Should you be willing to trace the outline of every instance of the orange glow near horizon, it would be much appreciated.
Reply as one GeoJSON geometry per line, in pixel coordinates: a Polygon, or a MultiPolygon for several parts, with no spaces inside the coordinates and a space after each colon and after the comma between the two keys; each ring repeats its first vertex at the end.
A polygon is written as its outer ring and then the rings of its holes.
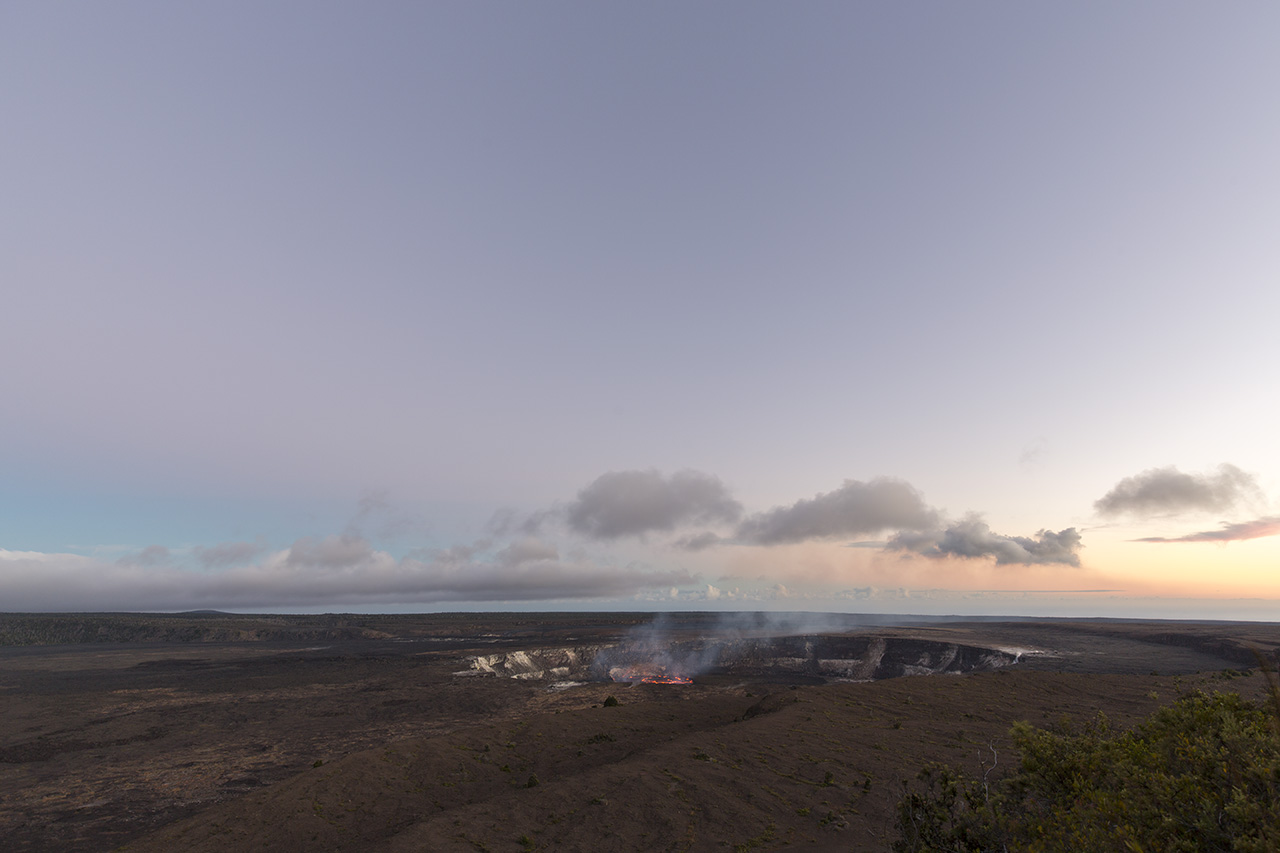
{"type": "Polygon", "coordinates": [[[1122,597],[1146,598],[1153,597],[1223,599],[1244,598],[1280,598],[1280,536],[1226,543],[1146,543],[1106,536],[1102,531],[1086,538],[1079,567],[1058,564],[1038,565],[997,564],[991,559],[930,558],[828,544],[806,544],[725,553],[718,567],[725,576],[714,581],[717,585],[777,583],[792,587],[907,589],[967,592],[1087,593],[1104,589],[1122,597]]]}

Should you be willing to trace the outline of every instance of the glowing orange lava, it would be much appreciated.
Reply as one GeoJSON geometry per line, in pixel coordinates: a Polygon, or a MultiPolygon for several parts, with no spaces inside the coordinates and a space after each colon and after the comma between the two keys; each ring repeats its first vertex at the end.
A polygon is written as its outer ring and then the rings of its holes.
{"type": "Polygon", "coordinates": [[[692,679],[682,675],[668,673],[664,666],[653,664],[635,664],[628,666],[615,667],[609,671],[609,677],[616,682],[663,684],[692,684],[692,679]]]}

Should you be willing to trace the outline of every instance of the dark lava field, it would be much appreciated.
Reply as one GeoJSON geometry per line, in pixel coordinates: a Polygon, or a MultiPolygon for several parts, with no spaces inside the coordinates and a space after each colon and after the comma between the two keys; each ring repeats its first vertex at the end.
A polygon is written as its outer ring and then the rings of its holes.
{"type": "Polygon", "coordinates": [[[678,614],[487,614],[273,616],[197,614],[0,614],[0,848],[15,851],[331,850],[336,851],[707,850],[886,851],[893,840],[893,808],[906,782],[931,761],[975,771],[996,756],[997,769],[1014,765],[1007,731],[1019,719],[1043,725],[1105,713],[1114,725],[1125,726],[1194,689],[1263,693],[1262,663],[1275,667],[1280,625],[1269,623],[1042,620],[969,622],[905,617],[678,614]]]}

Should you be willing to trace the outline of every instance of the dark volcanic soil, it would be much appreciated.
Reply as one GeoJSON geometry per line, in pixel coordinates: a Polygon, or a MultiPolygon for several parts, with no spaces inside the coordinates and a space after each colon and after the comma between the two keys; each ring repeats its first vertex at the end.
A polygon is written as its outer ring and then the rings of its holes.
{"type": "MultiPolygon", "coordinates": [[[[590,684],[553,691],[545,681],[455,676],[476,654],[611,641],[642,616],[503,616],[377,617],[378,625],[347,625],[328,641],[313,640],[303,619],[286,627],[300,633],[282,641],[248,617],[201,623],[261,637],[238,643],[206,643],[176,616],[161,628],[198,641],[0,647],[0,837],[6,850],[61,851],[139,850],[598,850],[842,849],[887,850],[900,784],[931,760],[978,768],[994,746],[1003,766],[1016,760],[1004,747],[1012,721],[1053,722],[1065,714],[1081,720],[1100,710],[1125,725],[1192,688],[1261,691],[1262,677],[1222,675],[1256,665],[1253,647],[1272,655],[1280,642],[1280,625],[1097,622],[944,623],[874,631],[878,634],[1020,652],[1018,664],[992,673],[900,678],[878,682],[799,686],[722,674],[686,686],[590,684]]],[[[709,627],[691,616],[672,631],[688,638],[709,627]]],[[[141,628],[109,621],[148,617],[102,617],[111,625],[107,639],[141,628]]],[[[24,622],[19,628],[56,633],[66,627],[24,622]]]]}

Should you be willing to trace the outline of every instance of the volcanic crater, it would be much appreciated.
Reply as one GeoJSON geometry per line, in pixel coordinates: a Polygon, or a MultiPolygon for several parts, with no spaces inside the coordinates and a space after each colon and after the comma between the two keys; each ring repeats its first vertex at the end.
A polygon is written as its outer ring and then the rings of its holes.
{"type": "Polygon", "coordinates": [[[647,641],[536,648],[469,657],[469,668],[457,674],[554,681],[684,683],[729,677],[758,682],[804,684],[878,680],[908,675],[951,674],[997,670],[1017,663],[1021,653],[1004,649],[896,636],[852,636],[800,635],[762,638],[702,639],[657,643],[647,641]]]}

